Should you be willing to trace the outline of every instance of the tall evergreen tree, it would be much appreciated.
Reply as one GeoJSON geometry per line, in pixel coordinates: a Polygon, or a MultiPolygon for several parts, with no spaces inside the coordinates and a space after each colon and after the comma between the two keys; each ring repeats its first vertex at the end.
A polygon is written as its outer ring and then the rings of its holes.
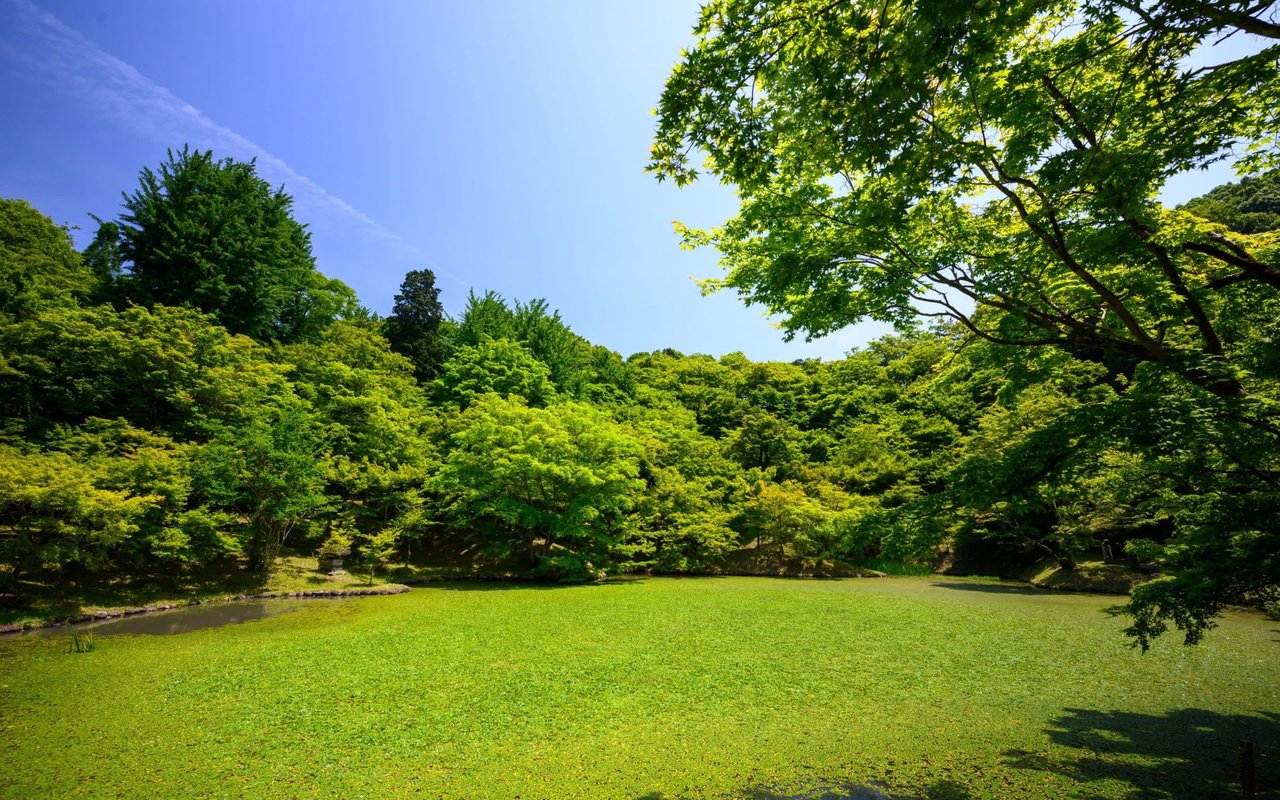
{"type": "Polygon", "coordinates": [[[434,273],[425,268],[407,273],[396,296],[392,314],[386,320],[385,334],[394,351],[410,359],[414,365],[415,374],[419,381],[426,382],[435,377],[445,359],[446,351],[442,328],[444,314],[434,273]]]}

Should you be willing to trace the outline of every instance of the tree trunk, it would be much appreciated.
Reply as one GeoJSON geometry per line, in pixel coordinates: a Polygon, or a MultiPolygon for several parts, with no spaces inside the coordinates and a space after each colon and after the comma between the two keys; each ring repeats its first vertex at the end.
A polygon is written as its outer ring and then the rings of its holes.
{"type": "Polygon", "coordinates": [[[266,575],[271,572],[282,548],[283,540],[279,526],[268,521],[256,521],[251,524],[252,533],[247,551],[250,572],[266,575]]]}

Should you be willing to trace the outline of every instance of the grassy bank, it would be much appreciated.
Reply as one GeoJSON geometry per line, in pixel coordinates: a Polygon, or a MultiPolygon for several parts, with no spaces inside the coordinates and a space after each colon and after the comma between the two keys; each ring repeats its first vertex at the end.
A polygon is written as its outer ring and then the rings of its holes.
{"type": "Polygon", "coordinates": [[[820,797],[823,789],[879,782],[894,796],[950,798],[1158,798],[1227,796],[1238,738],[1280,744],[1280,668],[1276,624],[1258,616],[1228,616],[1203,647],[1188,649],[1169,639],[1144,656],[1128,647],[1119,632],[1123,622],[1102,612],[1114,598],[1058,594],[945,578],[804,581],[749,578],[641,579],[576,588],[464,583],[420,589],[406,595],[345,601],[266,620],[170,637],[101,637],[93,654],[70,654],[60,638],[0,642],[0,797],[228,798],[405,797],[551,798],[820,797]]]}

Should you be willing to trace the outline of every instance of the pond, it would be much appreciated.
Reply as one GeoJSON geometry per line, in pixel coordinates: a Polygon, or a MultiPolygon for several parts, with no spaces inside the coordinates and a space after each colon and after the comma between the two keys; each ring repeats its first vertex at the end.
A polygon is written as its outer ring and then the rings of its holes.
{"type": "Polygon", "coordinates": [[[330,606],[351,601],[339,599],[284,600],[274,599],[197,605],[73,625],[35,629],[20,636],[42,638],[64,636],[91,630],[95,636],[122,635],[172,635],[263,619],[319,606],[330,606]]]}

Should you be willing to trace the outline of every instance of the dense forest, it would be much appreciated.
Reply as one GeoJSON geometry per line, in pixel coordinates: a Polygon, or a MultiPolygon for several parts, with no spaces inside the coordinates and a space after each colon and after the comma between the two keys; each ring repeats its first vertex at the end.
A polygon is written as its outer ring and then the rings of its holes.
{"type": "MultiPolygon", "coordinates": [[[[1274,403],[1277,308],[1275,295],[1240,285],[1223,294],[1221,332],[1252,388],[1245,398],[1109,352],[1008,346],[953,323],[909,327],[832,362],[754,363],[738,353],[714,357],[665,350],[623,357],[575,334],[545,300],[510,301],[493,292],[471,295],[456,318],[445,314],[430,270],[409,272],[387,318],[363,309],[350,289],[318,271],[305,227],[293,219],[290,196],[257,177],[255,166],[184,148],[142,175],[117,218],[102,221],[90,246],[77,253],[68,232],[19,199],[0,201],[0,588],[20,598],[30,580],[79,580],[120,573],[175,573],[212,566],[267,573],[283,548],[345,553],[372,567],[434,551],[471,552],[547,580],[582,581],[625,572],[771,571],[795,574],[858,574],[860,568],[938,567],[968,558],[980,570],[1047,560],[1069,571],[1084,561],[1120,562],[1150,579],[1132,596],[1133,632],[1144,644],[1172,621],[1194,642],[1224,604],[1274,601],[1280,544],[1280,459],[1274,424],[1253,413],[1274,403]]],[[[1272,237],[1280,225],[1280,180],[1274,174],[1219,188],[1178,211],[1232,237],[1272,237]]]]}

